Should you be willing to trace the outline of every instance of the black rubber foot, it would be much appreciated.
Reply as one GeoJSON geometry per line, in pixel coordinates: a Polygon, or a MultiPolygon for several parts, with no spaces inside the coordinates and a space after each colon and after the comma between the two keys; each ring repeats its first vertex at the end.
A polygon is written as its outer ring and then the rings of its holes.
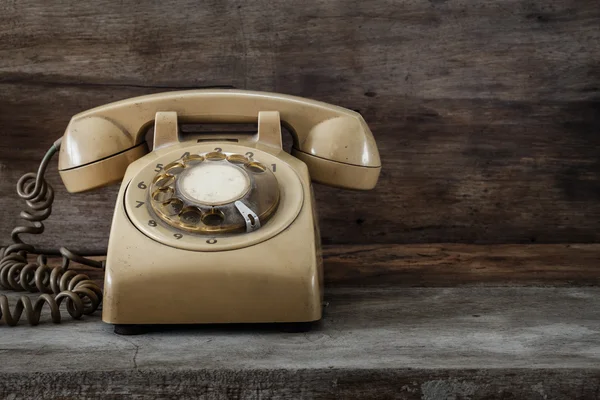
{"type": "Polygon", "coordinates": [[[137,335],[144,334],[148,332],[148,328],[144,325],[137,325],[119,324],[115,324],[114,327],[114,333],[120,335],[137,335]]]}
{"type": "Polygon", "coordinates": [[[278,324],[280,332],[291,333],[298,333],[307,332],[311,330],[313,328],[314,322],[299,322],[295,323],[284,323],[278,324]]]}

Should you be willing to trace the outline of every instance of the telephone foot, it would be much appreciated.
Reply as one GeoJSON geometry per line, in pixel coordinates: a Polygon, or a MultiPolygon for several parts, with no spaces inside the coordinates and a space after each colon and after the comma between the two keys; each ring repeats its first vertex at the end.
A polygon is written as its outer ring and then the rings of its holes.
{"type": "Polygon", "coordinates": [[[115,324],[114,327],[114,333],[120,335],[138,335],[147,333],[149,329],[147,326],[143,325],[120,324],[115,324]]]}
{"type": "Polygon", "coordinates": [[[278,324],[279,330],[285,333],[301,333],[310,331],[315,323],[313,322],[297,322],[295,323],[282,323],[278,324]]]}

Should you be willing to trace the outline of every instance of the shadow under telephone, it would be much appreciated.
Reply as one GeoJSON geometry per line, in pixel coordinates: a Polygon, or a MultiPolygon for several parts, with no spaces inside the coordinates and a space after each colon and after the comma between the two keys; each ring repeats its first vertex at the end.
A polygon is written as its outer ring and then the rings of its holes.
{"type": "Polygon", "coordinates": [[[14,228],[12,235],[13,243],[0,253],[0,288],[43,293],[33,304],[27,296],[20,297],[12,313],[6,296],[0,296],[0,317],[7,325],[16,325],[23,313],[31,325],[38,323],[43,306],[48,305],[54,322],[60,322],[60,305],[65,301],[69,314],[75,318],[95,312],[102,301],[102,319],[116,328],[150,324],[231,323],[308,323],[319,320],[322,314],[323,278],[319,230],[310,180],[341,188],[366,190],[375,187],[381,168],[378,150],[371,132],[360,114],[337,106],[298,97],[271,93],[221,89],[161,93],[114,102],[73,116],[63,137],[55,142],[44,158],[37,173],[25,174],[17,184],[19,196],[27,201],[31,211],[20,214],[31,226],[14,228]],[[62,248],[63,266],[51,269],[42,255],[32,262],[27,255],[36,249],[19,238],[21,233],[42,233],[42,223],[50,214],[54,193],[43,177],[51,157],[59,151],[59,173],[68,192],[81,192],[121,181],[112,223],[105,263],[86,259],[62,248]],[[208,140],[181,140],[179,125],[186,123],[242,123],[258,121],[258,132],[234,141],[215,134],[208,140]],[[86,276],[68,270],[69,260],[105,269],[105,292],[86,276]],[[282,149],[281,123],[288,127],[294,139],[291,156],[282,149]],[[143,135],[154,125],[153,152],[149,152],[143,135]]]}

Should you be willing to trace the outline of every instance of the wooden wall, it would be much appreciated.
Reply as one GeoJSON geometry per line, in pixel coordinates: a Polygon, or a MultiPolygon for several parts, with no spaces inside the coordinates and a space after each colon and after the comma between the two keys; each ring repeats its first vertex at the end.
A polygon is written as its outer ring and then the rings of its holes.
{"type": "MultiPolygon", "coordinates": [[[[370,125],[380,147],[383,169],[379,187],[370,193],[347,192],[316,185],[324,243],[474,242],[479,243],[599,242],[600,238],[600,4],[597,0],[447,0],[361,1],[323,0],[287,1],[129,1],[5,0],[0,3],[0,237],[5,243],[23,205],[13,190],[19,175],[36,169],[42,154],[63,131],[71,115],[94,106],[133,96],[169,90],[224,85],[305,96],[359,110],[370,125]]],[[[106,247],[116,186],[81,195],[67,195],[54,170],[49,177],[57,189],[57,200],[45,235],[34,242],[49,248],[64,244],[80,249],[100,251],[106,247]]]]}

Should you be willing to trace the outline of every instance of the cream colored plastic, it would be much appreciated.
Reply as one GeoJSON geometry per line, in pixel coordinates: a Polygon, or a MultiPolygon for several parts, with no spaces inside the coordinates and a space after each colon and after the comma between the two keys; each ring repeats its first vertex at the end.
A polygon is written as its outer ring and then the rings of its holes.
{"type": "Polygon", "coordinates": [[[376,144],[367,125],[358,113],[328,104],[286,95],[234,90],[197,90],[145,96],[113,103],[84,112],[73,117],[66,131],[60,152],[59,171],[68,191],[76,192],[94,188],[123,178],[113,218],[106,263],[103,321],[116,324],[221,323],[259,322],[302,322],[320,320],[323,291],[323,275],[319,232],[311,180],[334,186],[355,189],[370,189],[376,184],[381,167],[376,144]],[[214,151],[241,154],[270,168],[276,179],[279,190],[277,209],[260,228],[242,233],[227,233],[221,236],[179,229],[161,221],[156,209],[149,207],[149,185],[166,165],[193,152],[199,159],[214,151]],[[258,122],[258,132],[235,143],[210,135],[211,142],[180,142],[178,125],[187,122],[258,122]],[[281,122],[294,132],[293,156],[282,150],[281,122]],[[154,124],[154,152],[146,154],[145,133],[154,124]]]}
{"type": "MultiPolygon", "coordinates": [[[[200,145],[182,143],[150,154],[130,165],[119,193],[111,230],[106,265],[105,292],[103,307],[103,321],[116,324],[221,323],[244,322],[294,322],[313,321],[321,318],[322,289],[322,264],[309,175],[305,164],[288,154],[271,146],[260,147],[256,143],[246,142],[237,144],[213,142],[200,145]],[[175,158],[184,150],[203,151],[217,146],[226,151],[252,151],[258,160],[276,157],[278,165],[277,173],[285,168],[296,176],[292,179],[285,179],[284,192],[292,206],[279,210],[273,220],[256,232],[223,238],[187,235],[178,240],[173,237],[174,231],[165,231],[156,235],[147,235],[134,226],[126,208],[135,209],[135,200],[125,200],[129,191],[137,189],[132,184],[150,162],[163,159],[168,154],[175,158]],[[189,240],[185,248],[196,241],[203,251],[195,251],[178,248],[182,240],[189,240]],[[222,250],[220,240],[229,251],[208,251],[212,245],[214,250],[222,250]]],[[[145,221],[136,217],[138,224],[145,221]]]]}
{"type": "Polygon", "coordinates": [[[292,155],[303,161],[307,166],[311,172],[311,179],[316,182],[322,183],[331,186],[346,189],[369,190],[374,188],[378,180],[380,172],[380,168],[372,167],[361,167],[349,164],[342,163],[314,156],[292,148],[292,155]]]}
{"type": "MultiPolygon", "coordinates": [[[[164,93],[139,97],[112,103],[75,115],[66,130],[60,152],[59,167],[62,177],[65,171],[71,171],[65,185],[70,192],[81,191],[111,183],[119,171],[122,176],[126,171],[114,156],[137,146],[143,142],[147,128],[154,122],[157,113],[164,112],[177,113],[178,122],[256,122],[260,112],[278,112],[282,122],[291,129],[294,136],[294,148],[307,154],[341,163],[369,169],[366,173],[377,175],[381,165],[378,151],[372,134],[360,114],[350,110],[324,103],[298,97],[271,93],[221,89],[223,90],[195,90],[164,93]],[[91,182],[87,170],[76,168],[104,160],[104,166],[114,171],[109,177],[101,175],[91,182]]],[[[172,124],[174,115],[159,114],[159,135],[156,142],[159,146],[166,145],[175,140],[167,127],[172,124]],[[170,123],[162,118],[170,118],[170,123]]],[[[281,145],[275,137],[276,132],[271,132],[267,137],[254,139],[266,145],[276,146],[281,145]]],[[[330,178],[328,171],[321,171],[321,183],[337,185],[336,181],[330,178]]],[[[265,114],[259,117],[264,121],[277,119],[275,114],[265,114]]],[[[322,163],[321,168],[336,170],[338,165],[322,163]]],[[[349,182],[345,187],[360,189],[349,182]]],[[[313,175],[311,164],[308,171],[313,175]]]]}
{"type": "Polygon", "coordinates": [[[179,135],[178,116],[176,112],[168,111],[160,111],[155,114],[154,134],[153,141],[153,151],[179,141],[179,135]]]}
{"type": "Polygon", "coordinates": [[[277,111],[260,111],[258,114],[258,132],[257,141],[274,147],[277,149],[282,149],[282,142],[280,113],[277,111]]]}
{"type": "Polygon", "coordinates": [[[69,192],[81,192],[121,181],[123,177],[123,173],[132,162],[147,154],[148,150],[146,143],[144,143],[102,160],[66,170],[58,170],[62,180],[69,192]]]}

